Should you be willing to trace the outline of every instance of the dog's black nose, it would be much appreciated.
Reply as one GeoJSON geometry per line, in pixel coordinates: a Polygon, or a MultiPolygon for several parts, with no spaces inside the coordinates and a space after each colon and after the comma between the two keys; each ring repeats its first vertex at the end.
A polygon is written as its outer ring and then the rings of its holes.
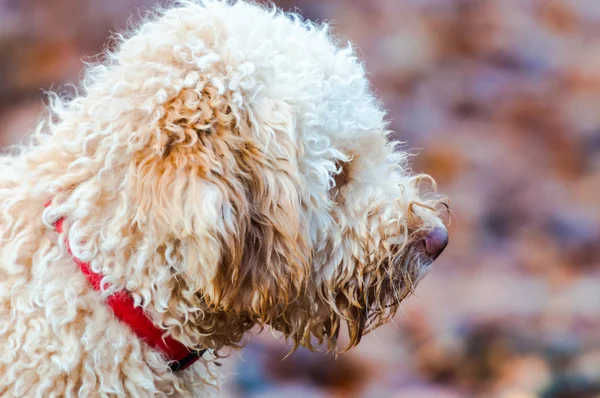
{"type": "Polygon", "coordinates": [[[432,259],[436,259],[444,250],[448,244],[449,238],[447,229],[442,225],[438,225],[428,232],[424,239],[425,243],[425,249],[427,253],[432,259]]]}

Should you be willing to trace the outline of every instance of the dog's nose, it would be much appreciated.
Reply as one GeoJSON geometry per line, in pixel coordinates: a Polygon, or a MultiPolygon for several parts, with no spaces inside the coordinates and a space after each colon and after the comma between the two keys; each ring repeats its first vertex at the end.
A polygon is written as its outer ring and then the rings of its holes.
{"type": "Polygon", "coordinates": [[[425,237],[425,249],[427,253],[432,259],[436,259],[444,250],[448,244],[449,238],[447,229],[442,225],[436,225],[425,237]]]}

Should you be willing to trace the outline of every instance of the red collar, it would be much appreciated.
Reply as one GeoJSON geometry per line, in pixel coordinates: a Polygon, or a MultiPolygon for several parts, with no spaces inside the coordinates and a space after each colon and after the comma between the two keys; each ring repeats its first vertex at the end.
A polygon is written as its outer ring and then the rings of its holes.
{"type": "MultiPolygon", "coordinates": [[[[153,348],[162,352],[169,361],[169,366],[172,371],[184,370],[198,360],[206,350],[202,350],[198,351],[189,349],[180,342],[169,336],[163,336],[164,330],[158,328],[146,314],[140,306],[135,306],[134,302],[131,296],[124,291],[120,291],[110,296],[106,299],[106,303],[111,307],[116,317],[129,326],[138,337],[143,340],[153,348]]],[[[64,239],[68,250],[88,281],[96,291],[100,291],[101,283],[103,275],[93,272],[89,264],[81,261],[74,256],[69,246],[68,240],[64,239]]],[[[55,230],[60,234],[63,230],[63,217],[55,223],[55,230]]],[[[45,205],[48,207],[50,202],[45,205]]]]}

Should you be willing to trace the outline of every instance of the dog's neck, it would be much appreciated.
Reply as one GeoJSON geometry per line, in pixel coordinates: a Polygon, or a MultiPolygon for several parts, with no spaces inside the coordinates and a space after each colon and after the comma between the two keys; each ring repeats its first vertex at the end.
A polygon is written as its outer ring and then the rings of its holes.
{"type": "MultiPolygon", "coordinates": [[[[138,228],[120,233],[128,243],[125,250],[113,249],[112,242],[104,241],[101,234],[94,235],[94,246],[99,248],[94,258],[85,260],[96,265],[95,269],[100,270],[103,277],[113,285],[113,291],[127,291],[133,299],[150,317],[157,328],[166,331],[192,351],[210,349],[215,352],[226,346],[238,348],[243,336],[256,322],[248,315],[218,308],[210,308],[203,303],[201,291],[190,281],[183,267],[187,263],[186,252],[181,249],[182,243],[176,239],[160,239],[144,236],[138,228]],[[174,265],[170,265],[167,256],[172,256],[175,261],[174,265]]],[[[93,213],[102,214],[102,222],[110,223],[116,204],[109,202],[101,202],[93,213]]],[[[78,217],[86,221],[88,216],[74,210],[71,214],[67,211],[58,212],[65,218],[65,229],[72,228],[78,217]]],[[[89,223],[99,222],[91,214],[89,223]]],[[[69,208],[78,209],[69,204],[69,208]]]]}
{"type": "MultiPolygon", "coordinates": [[[[180,342],[170,336],[165,336],[165,331],[157,327],[152,320],[144,313],[143,309],[135,304],[131,296],[126,291],[120,291],[112,294],[106,298],[105,302],[112,310],[114,314],[119,320],[127,325],[137,336],[147,344],[159,351],[169,360],[169,366],[172,371],[176,371],[183,370],[190,366],[202,356],[206,350],[197,350],[188,348],[180,342]]],[[[69,253],[94,290],[102,292],[104,290],[103,285],[103,275],[92,270],[90,264],[82,261],[74,257],[69,246],[68,238],[64,240],[69,253]]],[[[55,224],[56,233],[61,234],[63,231],[64,218],[60,218],[55,224]]],[[[52,203],[48,202],[46,208],[52,203]]]]}

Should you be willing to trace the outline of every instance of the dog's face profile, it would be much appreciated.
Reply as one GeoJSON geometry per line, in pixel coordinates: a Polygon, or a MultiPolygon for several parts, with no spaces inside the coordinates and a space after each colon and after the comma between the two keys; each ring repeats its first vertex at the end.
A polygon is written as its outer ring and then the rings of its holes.
{"type": "Polygon", "coordinates": [[[56,195],[71,204],[82,221],[71,226],[87,244],[76,250],[82,259],[101,262],[104,271],[115,284],[126,287],[159,323],[188,344],[218,349],[236,343],[253,325],[271,325],[298,344],[309,346],[326,341],[334,349],[342,324],[347,322],[351,346],[357,344],[363,334],[392,316],[401,300],[409,294],[447,243],[447,234],[437,210],[441,198],[419,194],[419,182],[430,177],[410,173],[407,154],[391,141],[381,106],[371,93],[364,69],[351,47],[339,47],[324,28],[243,2],[234,4],[185,2],[148,21],[132,33],[121,38],[105,64],[90,67],[84,81],[85,94],[70,101],[56,100],[53,109],[58,121],[52,122],[53,137],[73,159],[65,176],[55,182],[56,195]]]}

